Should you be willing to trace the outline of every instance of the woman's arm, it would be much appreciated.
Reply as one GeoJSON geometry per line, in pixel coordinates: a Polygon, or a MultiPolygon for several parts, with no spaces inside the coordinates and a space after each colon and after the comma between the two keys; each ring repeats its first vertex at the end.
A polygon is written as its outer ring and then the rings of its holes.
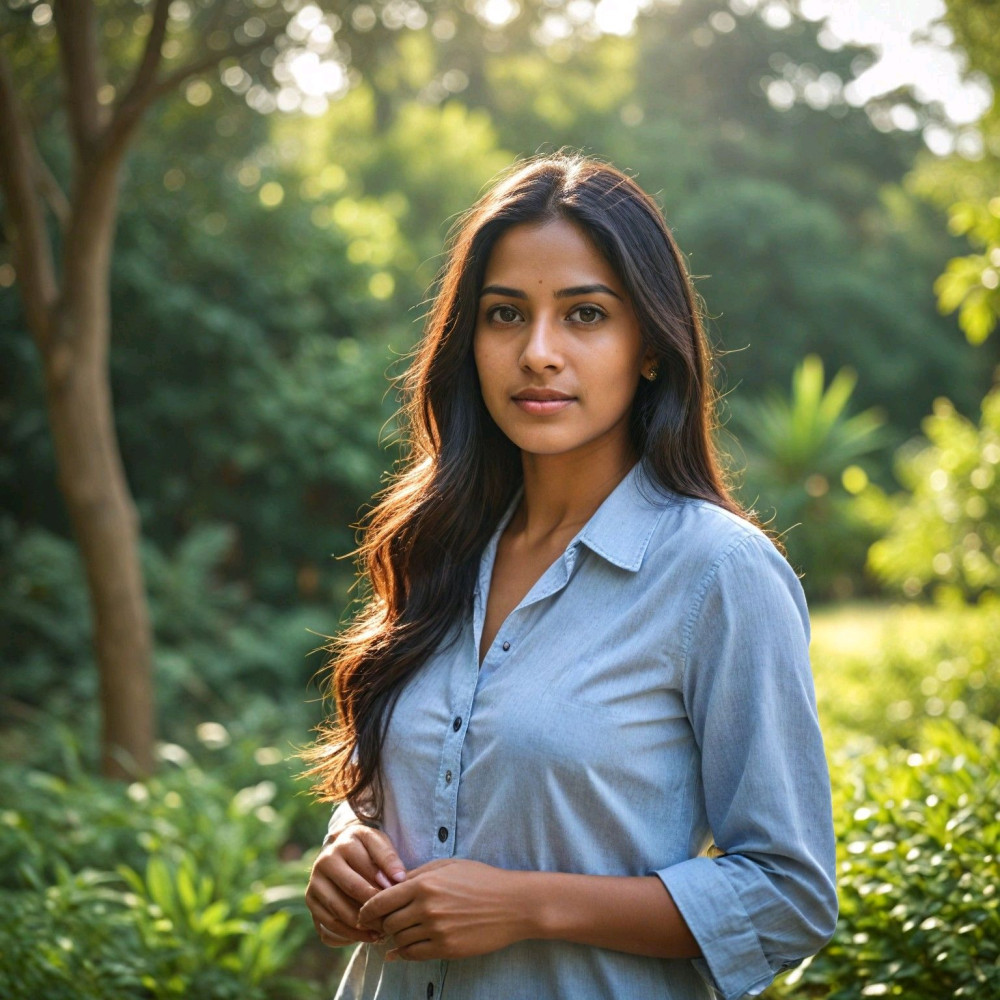
{"type": "Polygon", "coordinates": [[[389,956],[415,960],[460,958],[484,954],[525,939],[555,939],[659,958],[692,958],[702,953],[662,882],[656,877],[620,877],[541,872],[509,871],[462,859],[441,859],[410,872],[405,882],[376,894],[361,909],[360,926],[394,935],[395,949],[389,956]]]}

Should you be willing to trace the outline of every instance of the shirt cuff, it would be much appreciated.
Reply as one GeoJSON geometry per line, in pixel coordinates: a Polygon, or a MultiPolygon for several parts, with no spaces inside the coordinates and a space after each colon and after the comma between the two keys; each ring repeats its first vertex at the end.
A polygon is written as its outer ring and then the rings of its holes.
{"type": "Polygon", "coordinates": [[[711,984],[725,1000],[735,1000],[748,994],[758,994],[771,983],[775,974],[764,953],[752,923],[739,897],[718,865],[710,858],[698,857],[652,873],[660,878],[702,950],[703,960],[695,960],[695,966],[704,977],[707,969],[711,984]]]}

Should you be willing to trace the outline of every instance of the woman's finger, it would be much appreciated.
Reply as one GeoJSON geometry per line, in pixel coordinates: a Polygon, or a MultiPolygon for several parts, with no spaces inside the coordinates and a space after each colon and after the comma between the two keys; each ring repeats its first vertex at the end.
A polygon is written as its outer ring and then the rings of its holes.
{"type": "Polygon", "coordinates": [[[340,890],[336,885],[319,873],[314,872],[305,895],[306,904],[313,918],[331,928],[337,923],[348,928],[357,928],[359,909],[356,902],[340,890]]]}
{"type": "Polygon", "coordinates": [[[424,961],[442,957],[430,940],[404,947],[395,947],[386,953],[384,960],[388,962],[399,961],[424,961]]]}
{"type": "Polygon", "coordinates": [[[354,851],[322,855],[317,859],[316,868],[345,895],[359,905],[371,898],[381,890],[375,879],[377,870],[362,845],[357,845],[354,851]]]}
{"type": "Polygon", "coordinates": [[[317,858],[314,868],[322,872],[346,894],[359,903],[364,903],[378,892],[405,879],[405,873],[391,842],[381,831],[358,825],[349,828],[323,849],[317,858]]]}
{"type": "Polygon", "coordinates": [[[336,921],[331,921],[332,927],[313,918],[314,926],[323,944],[332,947],[342,947],[360,942],[371,943],[381,940],[381,936],[361,929],[348,927],[336,921]]]}
{"type": "Polygon", "coordinates": [[[381,887],[386,889],[390,885],[404,881],[406,877],[406,870],[389,837],[379,830],[368,827],[361,827],[356,830],[356,837],[364,844],[377,872],[384,874],[388,880],[388,884],[381,887]]]}
{"type": "Polygon", "coordinates": [[[416,890],[412,883],[405,882],[379,892],[361,906],[359,916],[360,924],[368,926],[381,925],[383,918],[402,910],[413,902],[416,890]]]}
{"type": "Polygon", "coordinates": [[[422,924],[415,924],[392,934],[394,947],[398,949],[406,949],[422,943],[429,943],[433,940],[426,925],[422,924]]]}
{"type": "MultiPolygon", "coordinates": [[[[381,927],[384,934],[391,935],[395,938],[421,926],[421,922],[411,906],[407,906],[384,917],[381,922],[381,927]]],[[[373,922],[366,921],[360,926],[373,927],[373,922]]],[[[410,943],[414,940],[411,935],[410,943]]]]}

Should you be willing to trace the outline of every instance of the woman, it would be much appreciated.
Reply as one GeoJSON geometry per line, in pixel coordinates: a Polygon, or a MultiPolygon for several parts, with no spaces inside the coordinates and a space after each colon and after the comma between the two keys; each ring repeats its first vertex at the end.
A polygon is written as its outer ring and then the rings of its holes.
{"type": "Polygon", "coordinates": [[[408,376],[409,459],[367,521],[361,553],[371,595],[363,612],[338,643],[332,670],[341,716],[321,737],[313,756],[321,794],[347,802],[336,810],[306,892],[320,939],[333,946],[360,941],[338,998],[733,998],[762,990],[777,972],[823,946],[837,919],[830,795],[808,664],[808,619],[799,583],[780,553],[727,494],[714,451],[710,360],[685,265],[655,204],[625,174],[587,158],[558,155],[526,163],[495,187],[459,222],[423,339],[408,376]]]}

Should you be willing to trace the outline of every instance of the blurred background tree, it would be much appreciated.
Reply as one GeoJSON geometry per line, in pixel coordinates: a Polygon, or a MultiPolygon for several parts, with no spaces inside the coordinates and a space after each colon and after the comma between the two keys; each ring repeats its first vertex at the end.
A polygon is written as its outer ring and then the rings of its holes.
{"type": "MultiPolygon", "coordinates": [[[[109,11],[90,0],[62,0],[57,4],[17,2],[4,9],[4,44],[0,51],[0,184],[25,323],[40,357],[58,483],[85,569],[96,661],[100,680],[102,766],[107,774],[145,773],[153,764],[152,637],[139,552],[139,519],[120,454],[108,367],[112,314],[110,279],[119,211],[119,187],[125,156],[151,106],[183,89],[189,104],[200,108],[212,99],[212,86],[201,77],[210,71],[248,100],[238,102],[242,116],[278,105],[267,86],[291,74],[295,60],[307,60],[346,91],[352,74],[381,71],[379,54],[395,28],[423,28],[430,19],[422,4],[408,0],[387,17],[369,19],[334,2],[330,10],[314,6],[156,0],[149,12],[139,5],[109,11]],[[52,153],[39,136],[49,124],[52,153]],[[54,81],[56,65],[61,71],[61,86],[54,81]]],[[[273,181],[262,203],[273,208],[284,199],[280,183],[273,181]]],[[[287,292],[308,291],[309,277],[304,274],[287,292]]],[[[185,174],[179,166],[167,188],[181,186],[185,174]]],[[[450,16],[471,19],[460,5],[450,16]]],[[[449,16],[448,5],[435,9],[449,16]]]]}
{"type": "MultiPolygon", "coordinates": [[[[912,176],[912,189],[948,211],[949,228],[955,235],[964,236],[976,252],[951,259],[935,285],[941,310],[947,313],[958,310],[959,323],[971,343],[980,344],[991,334],[1000,315],[1000,108],[995,103],[978,124],[965,155],[954,155],[943,160],[923,156],[912,176]]],[[[996,45],[1000,14],[990,0],[949,0],[944,19],[967,58],[969,72],[984,78],[995,92],[1000,83],[1000,48],[996,45]]],[[[994,338],[991,355],[1000,362],[1000,351],[994,338]]]]}

